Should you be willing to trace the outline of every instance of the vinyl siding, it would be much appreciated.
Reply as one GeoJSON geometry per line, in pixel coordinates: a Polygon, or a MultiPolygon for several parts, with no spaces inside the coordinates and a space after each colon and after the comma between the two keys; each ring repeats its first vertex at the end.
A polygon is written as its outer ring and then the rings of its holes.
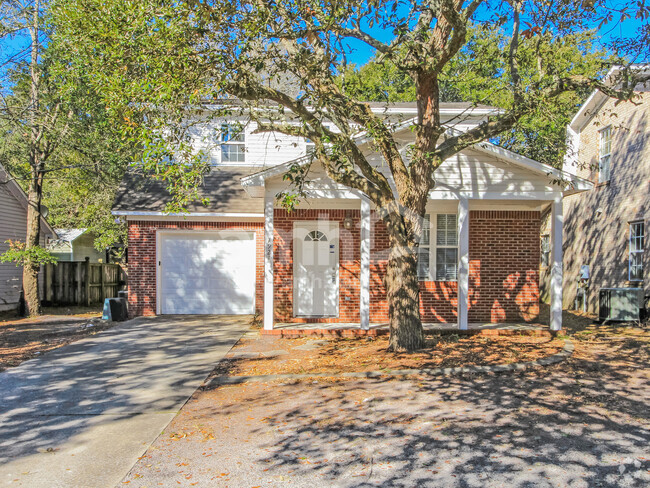
{"type": "MultiPolygon", "coordinates": [[[[8,248],[7,240],[24,240],[26,235],[26,210],[9,191],[5,185],[0,185],[0,236],[0,253],[4,253],[8,248]]],[[[22,268],[16,266],[12,263],[0,263],[0,310],[7,310],[16,308],[18,306],[22,284],[22,268]]]]}

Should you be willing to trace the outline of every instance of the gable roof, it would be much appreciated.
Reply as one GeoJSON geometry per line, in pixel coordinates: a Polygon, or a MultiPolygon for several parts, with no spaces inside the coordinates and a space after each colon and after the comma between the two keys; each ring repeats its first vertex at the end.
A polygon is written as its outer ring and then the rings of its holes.
{"type": "MultiPolygon", "coordinates": [[[[570,129],[576,132],[580,132],[593,117],[601,107],[610,97],[599,90],[594,90],[572,119],[569,125],[570,129]]],[[[603,82],[609,86],[613,86],[616,81],[616,76],[623,68],[620,66],[613,66],[603,78],[603,82]]],[[[630,68],[640,74],[650,74],[650,63],[631,65],[630,68]]],[[[635,89],[641,89],[638,85],[635,89]]]]}
{"type": "MultiPolygon", "coordinates": [[[[538,175],[548,176],[565,183],[565,195],[593,188],[593,184],[589,181],[564,171],[531,159],[486,141],[475,144],[471,148],[515,165],[538,175]]],[[[302,165],[308,163],[311,158],[307,155],[249,175],[241,179],[241,183],[245,187],[263,186],[266,179],[285,173],[293,165],[302,165]]],[[[457,129],[448,127],[447,132],[455,135],[462,132],[457,129]]],[[[363,141],[365,133],[357,137],[357,141],[363,141]]],[[[400,131],[410,130],[410,123],[408,127],[403,126],[400,131]]]]}
{"type": "MultiPolygon", "coordinates": [[[[236,167],[214,167],[204,178],[204,182],[199,190],[201,197],[209,199],[209,203],[207,207],[199,201],[191,202],[186,209],[188,213],[204,216],[222,216],[226,214],[263,214],[263,201],[251,197],[244,189],[240,183],[241,178],[250,174],[260,168],[236,167]]],[[[171,200],[171,195],[165,182],[148,177],[138,166],[132,166],[125,175],[118,189],[112,211],[113,215],[170,215],[165,212],[166,206],[171,200]]],[[[178,215],[187,215],[186,212],[178,215]]]]}
{"type": "MultiPolygon", "coordinates": [[[[5,186],[9,192],[26,211],[28,208],[28,199],[27,195],[9,172],[4,167],[0,162],[0,184],[7,185],[5,186]]],[[[46,233],[56,236],[57,234],[44,217],[41,217],[41,225],[46,229],[46,233]]]]}
{"type": "Polygon", "coordinates": [[[71,242],[82,236],[87,230],[87,228],[61,228],[59,229],[55,229],[59,241],[71,242]]]}

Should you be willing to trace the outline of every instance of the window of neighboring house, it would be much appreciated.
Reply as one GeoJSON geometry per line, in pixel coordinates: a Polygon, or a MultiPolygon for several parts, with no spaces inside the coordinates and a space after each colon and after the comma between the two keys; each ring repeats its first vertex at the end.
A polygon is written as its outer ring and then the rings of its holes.
{"type": "Polygon", "coordinates": [[[241,163],[245,162],[245,136],[244,127],[238,124],[231,124],[225,123],[221,125],[220,135],[221,151],[221,163],[241,163]]]}
{"type": "Polygon", "coordinates": [[[629,281],[643,281],[643,258],[644,252],[645,226],[644,222],[630,222],[629,245],[629,281]]]}
{"type": "Polygon", "coordinates": [[[431,225],[431,215],[426,214],[423,226],[423,233],[419,248],[418,263],[418,276],[420,280],[453,281],[457,280],[458,260],[458,239],[457,214],[435,214],[435,229],[431,225]],[[432,240],[432,232],[435,232],[435,238],[432,240]]]}
{"type": "Polygon", "coordinates": [[[599,132],[599,136],[600,140],[599,145],[599,157],[598,180],[599,183],[607,182],[610,178],[611,156],[612,148],[611,131],[611,127],[606,127],[599,132]]]}
{"type": "Polygon", "coordinates": [[[541,265],[548,267],[550,262],[550,235],[541,235],[541,265]]]}

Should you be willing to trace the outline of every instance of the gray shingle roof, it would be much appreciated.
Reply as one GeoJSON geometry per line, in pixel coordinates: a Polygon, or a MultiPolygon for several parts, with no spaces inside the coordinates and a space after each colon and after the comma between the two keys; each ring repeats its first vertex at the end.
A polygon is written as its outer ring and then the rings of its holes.
{"type": "MultiPolygon", "coordinates": [[[[187,206],[187,211],[195,213],[263,213],[264,199],[255,199],[249,196],[240,183],[241,178],[259,170],[261,168],[237,167],[220,167],[214,168],[205,176],[203,185],[200,190],[201,198],[209,198],[209,203],[207,207],[199,201],[194,202],[187,206]]],[[[147,178],[138,167],[131,167],[125,175],[119,187],[113,207],[113,212],[164,212],[166,204],[172,199],[164,181],[147,178]]]]}

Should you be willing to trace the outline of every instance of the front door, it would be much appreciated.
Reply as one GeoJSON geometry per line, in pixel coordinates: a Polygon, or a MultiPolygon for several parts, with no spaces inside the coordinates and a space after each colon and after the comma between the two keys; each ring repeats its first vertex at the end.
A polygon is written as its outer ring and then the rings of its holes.
{"type": "Polygon", "coordinates": [[[339,291],[339,233],[338,222],[324,221],[294,222],[293,250],[294,254],[294,284],[293,291],[294,315],[298,317],[336,317],[338,313],[339,291]]]}

